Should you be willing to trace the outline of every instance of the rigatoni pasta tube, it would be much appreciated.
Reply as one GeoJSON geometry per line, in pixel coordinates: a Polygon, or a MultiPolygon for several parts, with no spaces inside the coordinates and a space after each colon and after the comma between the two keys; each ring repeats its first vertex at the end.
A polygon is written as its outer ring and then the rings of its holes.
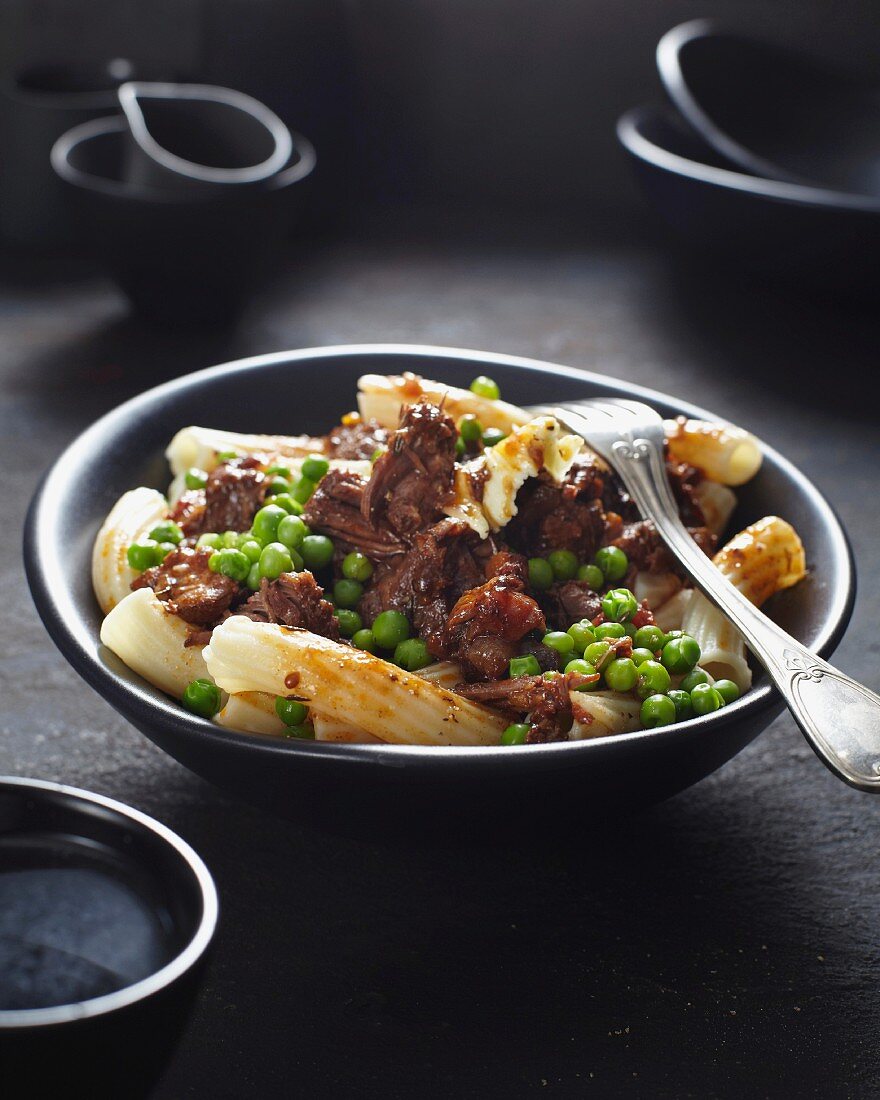
{"type": "Polygon", "coordinates": [[[116,503],[99,531],[93,547],[92,562],[93,588],[102,611],[106,614],[130,594],[130,585],[137,575],[128,563],[127,552],[130,545],[147,536],[150,530],[165,519],[168,510],[165,499],[157,490],[141,487],[125,493],[116,503]]]}
{"type": "Polygon", "coordinates": [[[698,467],[709,478],[724,485],[740,486],[757,473],[762,461],[760,445],[754,436],[742,429],[732,426],[681,417],[676,420],[666,420],[664,424],[670,453],[677,460],[698,467]]]}
{"type": "Polygon", "coordinates": [[[438,746],[498,744],[506,723],[496,715],[420,677],[372,655],[303,630],[289,630],[273,624],[253,622],[243,616],[232,616],[215,629],[204,656],[210,673],[221,688],[229,692],[256,691],[287,695],[295,690],[296,697],[320,704],[320,709],[387,742],[438,746]]]}
{"type": "Polygon", "coordinates": [[[167,612],[163,604],[148,587],[130,593],[112,609],[103,622],[100,633],[101,641],[134,671],[161,690],[179,699],[191,680],[208,677],[202,647],[184,647],[189,632],[186,622],[167,612]]]}
{"type": "Polygon", "coordinates": [[[245,692],[237,695],[230,695],[224,706],[213,719],[218,725],[242,732],[282,735],[286,727],[275,710],[275,696],[257,692],[245,692]]]}
{"type": "MultiPolygon", "coordinates": [[[[717,568],[754,606],[760,606],[777,591],[796,585],[806,574],[804,547],[794,528],[780,517],[770,516],[758,521],[739,533],[716,554],[713,561],[717,568]]],[[[700,665],[714,677],[732,679],[743,692],[751,685],[751,673],[746,661],[745,643],[738,631],[721,612],[699,592],[694,591],[682,621],[682,629],[697,640],[701,648],[700,665]]]]}
{"type": "Polygon", "coordinates": [[[291,437],[264,435],[248,435],[192,425],[178,430],[165,451],[172,473],[176,476],[192,466],[209,471],[217,464],[217,455],[227,452],[304,458],[313,453],[323,453],[324,445],[323,440],[308,436],[291,437]]]}
{"type": "Polygon", "coordinates": [[[578,740],[609,736],[630,732],[640,728],[641,701],[629,695],[623,695],[613,692],[582,692],[574,691],[570,693],[574,720],[569,735],[569,740],[578,740]]]}
{"type": "Polygon", "coordinates": [[[506,402],[482,397],[468,390],[464,390],[407,373],[401,376],[364,375],[359,380],[358,405],[362,418],[375,420],[386,428],[397,429],[401,408],[422,401],[443,406],[443,410],[457,422],[465,414],[475,414],[484,428],[497,428],[507,433],[531,420],[531,416],[523,410],[506,402]]]}

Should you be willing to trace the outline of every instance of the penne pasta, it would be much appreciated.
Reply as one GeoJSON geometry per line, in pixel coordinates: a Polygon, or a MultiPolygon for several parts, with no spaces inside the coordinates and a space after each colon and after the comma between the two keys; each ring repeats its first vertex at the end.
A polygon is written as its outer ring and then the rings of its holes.
{"type": "Polygon", "coordinates": [[[242,616],[233,616],[216,628],[205,654],[207,668],[219,686],[231,694],[246,691],[262,691],[274,694],[289,694],[295,685],[297,696],[311,702],[318,701],[319,709],[390,743],[432,745],[496,745],[506,724],[499,716],[438,686],[366,652],[348,647],[304,630],[289,630],[267,623],[256,623],[242,616]]]}
{"type": "Polygon", "coordinates": [[[348,722],[344,722],[333,716],[313,710],[311,712],[311,717],[315,732],[315,740],[320,741],[342,743],[381,743],[379,739],[348,722]]]}
{"type": "Polygon", "coordinates": [[[447,689],[452,689],[463,681],[463,677],[460,667],[457,663],[449,661],[437,662],[419,670],[418,675],[447,689]]]}
{"type": "Polygon", "coordinates": [[[311,454],[322,454],[324,450],[323,440],[304,435],[292,437],[267,435],[250,435],[190,425],[178,431],[165,451],[173,475],[177,475],[192,467],[210,471],[217,463],[217,455],[232,451],[242,454],[253,454],[294,458],[304,458],[311,454]]]}
{"type": "Polygon", "coordinates": [[[569,740],[584,740],[630,732],[640,728],[641,701],[630,696],[607,691],[595,692],[584,692],[572,691],[571,696],[574,721],[569,734],[569,740]]]}
{"type": "Polygon", "coordinates": [[[728,522],[736,506],[736,497],[730,488],[717,482],[706,478],[695,487],[694,498],[704,514],[706,526],[717,536],[722,536],[726,530],[728,522]]]}
{"type": "Polygon", "coordinates": [[[670,454],[676,459],[699,468],[709,478],[724,485],[740,486],[757,473],[762,461],[760,445],[755,437],[741,428],[681,417],[676,420],[668,420],[664,422],[670,454]]]}
{"type": "MultiPolygon", "coordinates": [[[[756,606],[760,606],[774,593],[798,583],[805,575],[806,568],[803,544],[792,526],[778,517],[770,516],[757,522],[738,534],[715,555],[713,561],[720,572],[756,606]]],[[[682,622],[682,629],[695,638],[701,647],[702,655],[700,665],[714,677],[732,679],[743,692],[751,685],[751,673],[746,660],[746,647],[741,635],[723,614],[699,592],[695,590],[682,622]]]]}
{"type": "Polygon", "coordinates": [[[92,562],[92,575],[93,587],[101,610],[106,614],[130,595],[130,585],[138,574],[128,565],[127,552],[130,545],[146,536],[152,528],[166,518],[167,510],[165,498],[155,490],[142,487],[124,494],[114,506],[98,533],[93,547],[92,562]]]}
{"type": "Polygon", "coordinates": [[[275,696],[257,692],[246,692],[235,695],[230,695],[222,708],[213,719],[218,725],[241,732],[280,735],[284,733],[286,727],[275,711],[275,696]]]}
{"type": "Polygon", "coordinates": [[[466,414],[475,414],[484,428],[493,427],[509,433],[516,427],[526,424],[532,418],[524,410],[502,401],[481,397],[471,391],[424,379],[408,373],[401,376],[364,375],[359,380],[358,405],[362,418],[375,420],[386,428],[393,429],[397,427],[402,407],[420,400],[443,406],[444,411],[456,421],[466,414]]]}
{"type": "Polygon", "coordinates": [[[183,620],[165,610],[164,606],[148,587],[130,593],[113,608],[104,620],[100,633],[101,642],[121,658],[127,666],[164,692],[179,700],[190,681],[209,676],[201,646],[184,647],[189,630],[183,620]]]}

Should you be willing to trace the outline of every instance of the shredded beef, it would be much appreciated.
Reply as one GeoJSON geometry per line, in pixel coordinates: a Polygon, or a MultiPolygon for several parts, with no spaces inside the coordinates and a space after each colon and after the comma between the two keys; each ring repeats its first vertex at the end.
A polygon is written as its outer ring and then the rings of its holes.
{"type": "Polygon", "coordinates": [[[504,533],[512,543],[530,556],[543,556],[555,549],[573,550],[581,559],[590,559],[601,543],[605,532],[605,514],[600,499],[581,499],[572,485],[554,485],[546,476],[527,480],[517,497],[518,512],[504,533]]]}
{"type": "Polygon", "coordinates": [[[682,521],[686,526],[699,528],[705,526],[705,515],[695,495],[695,490],[703,479],[703,473],[694,466],[678,462],[667,456],[666,463],[667,475],[677,503],[682,521]]]}
{"type": "Polygon", "coordinates": [[[407,545],[384,523],[372,523],[362,514],[362,502],[367,483],[360,475],[335,469],[329,471],[321,480],[309,501],[303,517],[313,530],[332,537],[340,548],[347,550],[358,549],[372,559],[378,561],[403,553],[407,545]]]}
{"type": "MultiPolygon", "coordinates": [[[[621,548],[627,555],[631,568],[655,574],[673,572],[685,576],[677,560],[662,541],[652,522],[648,520],[641,520],[625,526],[620,537],[614,540],[613,544],[621,548]]],[[[717,537],[705,527],[688,528],[689,533],[697,544],[709,556],[714,552],[717,537]]]]}
{"type": "Polygon", "coordinates": [[[548,623],[555,629],[566,630],[573,623],[585,619],[593,621],[602,614],[601,597],[583,581],[572,580],[553,584],[547,591],[541,594],[541,602],[545,609],[548,623]]]}
{"type": "Polygon", "coordinates": [[[215,624],[231,606],[240,591],[238,583],[225,575],[212,572],[208,565],[213,550],[182,545],[170,553],[161,564],[148,569],[132,582],[132,589],[150,587],[165,605],[168,611],[177,615],[188,623],[203,627],[215,624]]]}
{"type": "Polygon", "coordinates": [[[258,622],[277,623],[288,627],[301,628],[334,640],[339,640],[339,629],[332,605],[323,598],[323,590],[309,571],[295,573],[286,573],[271,581],[264,578],[259,589],[236,612],[258,622]]]}
{"type": "Polygon", "coordinates": [[[361,502],[363,516],[374,524],[385,520],[394,532],[406,538],[424,529],[440,517],[442,504],[452,490],[457,433],[454,421],[436,406],[423,402],[405,408],[401,417],[400,426],[390,437],[387,450],[377,459],[361,502]]]}
{"type": "Polygon", "coordinates": [[[334,459],[369,460],[377,449],[387,443],[389,432],[375,420],[363,421],[359,419],[351,423],[341,425],[331,431],[327,437],[326,445],[328,455],[334,459]]]}
{"type": "Polygon", "coordinates": [[[499,710],[507,717],[520,718],[525,714],[531,726],[527,742],[536,743],[566,740],[573,721],[570,691],[596,680],[597,676],[589,677],[576,673],[568,673],[546,678],[542,676],[528,676],[485,683],[458,684],[455,691],[464,697],[499,710]]]}
{"type": "Polygon", "coordinates": [[[262,504],[268,482],[260,468],[261,462],[252,456],[222,462],[210,473],[204,490],[185,491],[170,515],[181,527],[187,537],[194,537],[206,532],[243,531],[248,529],[256,512],[262,504]]]}

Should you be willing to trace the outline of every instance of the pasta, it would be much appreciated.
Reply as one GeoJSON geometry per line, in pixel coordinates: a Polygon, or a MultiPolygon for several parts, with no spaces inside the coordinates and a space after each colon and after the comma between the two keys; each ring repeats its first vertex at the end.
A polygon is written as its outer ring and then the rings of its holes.
{"type": "MultiPolygon", "coordinates": [[[[533,416],[499,399],[496,383],[482,377],[467,391],[409,375],[360,379],[357,413],[349,414],[326,437],[239,434],[191,425],[176,432],[166,452],[173,477],[166,497],[152,488],[133,489],[116,502],[96,538],[92,566],[94,591],[104,614],[100,640],[135,672],[217,726],[257,736],[303,738],[325,743],[479,747],[615,736],[712,712],[747,690],[751,677],[743,641],[721,614],[687,584],[651,524],[640,520],[607,465],[550,415],[533,416]]],[[[695,539],[707,550],[729,522],[737,499],[731,489],[758,470],[761,450],[753,437],[737,428],[684,419],[668,423],[671,480],[695,539]]],[[[803,546],[791,526],[769,516],[732,538],[712,560],[755,604],[798,581],[805,573],[803,546]]]]}

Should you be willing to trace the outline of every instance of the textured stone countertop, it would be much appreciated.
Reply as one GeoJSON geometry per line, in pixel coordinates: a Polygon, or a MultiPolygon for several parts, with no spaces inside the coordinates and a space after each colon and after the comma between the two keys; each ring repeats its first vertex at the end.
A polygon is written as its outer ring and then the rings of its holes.
{"type": "Polygon", "coordinates": [[[42,472],[62,447],[103,412],[141,390],[190,369],[269,350],[361,341],[412,341],[518,353],[600,371],[688,398],[752,429],[792,459],[832,499],[851,537],[859,572],[859,601],[836,661],[875,688],[880,687],[880,548],[877,499],[878,419],[875,397],[880,321],[872,312],[776,295],[756,281],[738,288],[674,269],[650,249],[516,246],[445,247],[367,242],[313,250],[246,315],[236,334],[162,335],[130,321],[113,287],[99,279],[54,269],[49,280],[6,259],[0,271],[0,456],[3,472],[0,771],[61,780],[119,798],[170,824],[198,849],[216,876],[222,899],[222,927],[192,1022],[156,1098],[576,1096],[872,1096],[880,1090],[876,1054],[880,1037],[880,802],[847,789],[820,766],[787,715],[712,778],[636,818],[564,837],[538,853],[518,844],[526,819],[498,821],[496,836],[474,850],[393,848],[370,838],[338,839],[269,818],[207,786],[138,734],[74,674],[53,646],[33,611],[20,560],[20,532],[27,501],[42,472]]]}

